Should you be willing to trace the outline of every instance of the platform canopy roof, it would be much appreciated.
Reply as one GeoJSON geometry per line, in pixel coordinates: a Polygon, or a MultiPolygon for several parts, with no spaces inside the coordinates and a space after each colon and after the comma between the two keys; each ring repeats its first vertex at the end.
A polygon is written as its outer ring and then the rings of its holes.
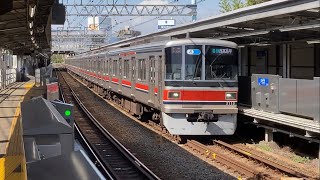
{"type": "Polygon", "coordinates": [[[29,54],[36,51],[45,51],[50,48],[51,36],[51,9],[53,4],[55,0],[13,0],[13,7],[11,11],[4,14],[0,15],[0,47],[7,49],[12,50],[14,54],[29,54]]]}
{"type": "Polygon", "coordinates": [[[210,17],[206,19],[179,26],[166,30],[129,39],[114,43],[96,50],[98,51],[111,46],[121,46],[132,42],[147,41],[153,41],[154,37],[159,36],[169,36],[173,38],[183,38],[189,36],[189,37],[198,38],[200,37],[229,40],[233,41],[241,45],[262,45],[268,43],[287,43],[301,41],[308,42],[320,40],[320,0],[275,0],[264,3],[244,8],[234,11],[210,17]]]}

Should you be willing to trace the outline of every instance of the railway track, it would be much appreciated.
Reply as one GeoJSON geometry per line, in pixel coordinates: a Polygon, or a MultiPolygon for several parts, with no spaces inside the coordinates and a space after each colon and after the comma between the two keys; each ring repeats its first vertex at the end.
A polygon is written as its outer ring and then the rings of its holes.
{"type": "Polygon", "coordinates": [[[194,140],[187,140],[189,141],[185,144],[194,151],[207,159],[232,169],[235,173],[240,175],[240,177],[245,177],[251,179],[278,179],[285,176],[298,178],[305,179],[317,179],[307,175],[305,175],[279,163],[271,161],[259,155],[253,153],[246,150],[227,143],[219,140],[214,140],[214,145],[206,145],[194,140]],[[253,166],[246,162],[239,159],[245,158],[251,161],[252,164],[254,164],[253,166]]]}
{"type": "Polygon", "coordinates": [[[249,152],[245,149],[240,148],[229,144],[225,142],[218,140],[214,140],[214,144],[223,148],[223,149],[227,149],[236,153],[242,156],[246,157],[255,161],[261,163],[270,168],[281,172],[285,174],[293,177],[304,178],[312,178],[285,166],[279,163],[271,161],[257,154],[255,154],[251,152],[249,152]]]}
{"type": "Polygon", "coordinates": [[[90,146],[88,147],[93,154],[101,168],[105,176],[110,179],[160,179],[143,164],[121,144],[111,135],[87,109],[81,101],[68,83],[74,83],[73,86],[76,85],[76,81],[64,72],[58,72],[58,76],[61,87],[63,93],[63,97],[66,103],[74,104],[75,124],[76,122],[75,128],[80,130],[81,134],[80,134],[84,139],[85,143],[90,146]]]}
{"type": "Polygon", "coordinates": [[[193,150],[209,159],[223,165],[233,169],[237,174],[239,174],[244,177],[248,177],[254,179],[262,179],[268,175],[256,170],[255,169],[254,167],[250,167],[243,163],[236,161],[225,155],[214,150],[199,142],[194,140],[188,140],[187,144],[185,144],[193,150]]]}

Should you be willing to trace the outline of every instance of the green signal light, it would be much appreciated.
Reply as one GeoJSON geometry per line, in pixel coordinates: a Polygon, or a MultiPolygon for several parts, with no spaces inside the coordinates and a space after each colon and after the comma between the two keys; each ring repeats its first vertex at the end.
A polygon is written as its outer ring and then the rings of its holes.
{"type": "Polygon", "coordinates": [[[66,110],[64,114],[67,116],[70,116],[71,115],[71,111],[70,110],[66,110]]]}

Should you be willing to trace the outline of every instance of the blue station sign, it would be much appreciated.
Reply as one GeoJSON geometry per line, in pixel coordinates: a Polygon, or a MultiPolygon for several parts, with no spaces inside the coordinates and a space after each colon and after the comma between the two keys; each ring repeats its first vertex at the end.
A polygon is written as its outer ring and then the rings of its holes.
{"type": "Polygon", "coordinates": [[[261,86],[269,86],[269,78],[258,78],[258,85],[261,86]]]}

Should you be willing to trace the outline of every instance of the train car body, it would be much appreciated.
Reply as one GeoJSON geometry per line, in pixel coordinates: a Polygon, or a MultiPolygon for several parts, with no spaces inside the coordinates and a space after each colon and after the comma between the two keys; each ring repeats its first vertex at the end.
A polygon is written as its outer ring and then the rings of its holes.
{"type": "Polygon", "coordinates": [[[238,52],[236,43],[219,40],[191,38],[189,39],[182,39],[137,45],[121,48],[113,48],[97,53],[90,53],[68,58],[66,62],[68,69],[92,84],[99,90],[99,93],[113,100],[117,99],[121,105],[131,113],[139,116],[148,115],[155,121],[159,121],[172,135],[231,135],[235,132],[237,121],[237,96],[238,92],[237,83],[237,72],[238,52]]]}

